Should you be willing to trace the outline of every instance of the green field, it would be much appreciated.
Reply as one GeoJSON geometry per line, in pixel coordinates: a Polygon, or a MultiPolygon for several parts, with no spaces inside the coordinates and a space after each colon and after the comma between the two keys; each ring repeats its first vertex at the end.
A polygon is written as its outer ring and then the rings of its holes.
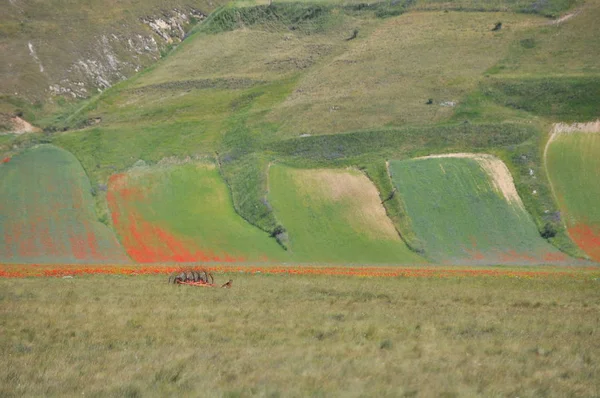
{"type": "Polygon", "coordinates": [[[598,316],[600,309],[600,291],[597,279],[579,280],[568,277],[539,280],[508,278],[370,278],[284,275],[278,276],[237,274],[215,274],[218,283],[233,278],[233,289],[212,289],[167,285],[165,276],[85,276],[72,279],[48,278],[0,279],[0,355],[0,395],[5,397],[30,396],[278,396],[467,397],[592,397],[600,395],[600,354],[598,316]]]}
{"type": "Polygon", "coordinates": [[[562,219],[567,225],[569,233],[574,242],[592,258],[600,262],[600,133],[572,133],[570,134],[559,134],[549,145],[547,153],[547,167],[557,199],[560,205],[562,219]]]}
{"type": "Polygon", "coordinates": [[[266,233],[248,223],[235,213],[227,188],[213,163],[191,163],[181,165],[159,166],[152,168],[133,169],[129,174],[116,175],[111,180],[108,196],[113,222],[123,245],[133,260],[144,263],[163,262],[258,262],[285,259],[285,251],[266,233]]]}
{"type": "MultiPolygon", "coordinates": [[[[525,210],[516,192],[503,194],[489,174],[477,160],[466,158],[429,158],[390,162],[390,173],[404,203],[418,239],[423,242],[425,255],[440,263],[507,264],[546,263],[567,260],[566,256],[541,238],[530,216],[525,210]]],[[[512,180],[504,181],[506,190],[514,189],[512,180]]],[[[498,178],[511,177],[505,175],[498,178]]]]}
{"type": "Polygon", "coordinates": [[[362,174],[356,170],[301,170],[275,165],[270,168],[269,181],[269,199],[273,207],[275,215],[287,230],[289,242],[289,250],[294,261],[301,262],[342,263],[350,264],[355,263],[422,263],[423,259],[408,249],[386,215],[374,185],[362,174]]]}
{"type": "Polygon", "coordinates": [[[98,187],[92,188],[86,175],[80,164],[74,156],[66,151],[49,145],[42,145],[15,156],[0,166],[0,258],[2,262],[102,263],[111,262],[125,262],[129,260],[110,229],[98,221],[94,211],[92,194],[98,187]]]}

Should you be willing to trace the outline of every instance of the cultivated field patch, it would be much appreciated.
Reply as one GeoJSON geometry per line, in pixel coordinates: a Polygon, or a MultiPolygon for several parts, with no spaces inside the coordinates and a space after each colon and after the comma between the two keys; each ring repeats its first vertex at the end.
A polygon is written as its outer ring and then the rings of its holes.
{"type": "Polygon", "coordinates": [[[390,162],[390,172],[404,202],[417,236],[423,243],[426,255],[441,263],[522,264],[551,263],[568,261],[567,257],[541,238],[532,219],[523,206],[517,194],[508,171],[501,161],[487,155],[459,155],[455,155],[390,162]]]}
{"type": "Polygon", "coordinates": [[[600,178],[600,133],[600,121],[590,123],[562,124],[555,125],[546,152],[547,167],[554,191],[560,207],[562,220],[566,223],[569,234],[575,243],[595,261],[600,261],[600,178]]]}
{"type": "Polygon", "coordinates": [[[50,263],[63,262],[74,263],[83,262],[87,263],[126,262],[128,258],[110,229],[98,221],[93,207],[92,188],[83,169],[75,157],[68,152],[50,145],[41,145],[10,158],[5,158],[0,165],[0,262],[31,262],[50,263]]]}
{"type": "Polygon", "coordinates": [[[169,262],[228,262],[265,261],[282,258],[285,253],[267,234],[246,222],[235,213],[226,187],[214,165],[193,163],[181,165],[136,169],[126,174],[118,174],[111,177],[107,196],[114,226],[127,252],[133,260],[142,263],[169,262]]]}
{"type": "Polygon", "coordinates": [[[350,263],[420,263],[424,260],[408,249],[402,241],[393,224],[386,214],[374,185],[363,174],[356,170],[314,169],[301,170],[275,165],[270,168],[269,197],[276,216],[288,230],[291,256],[297,262],[350,263]]]}

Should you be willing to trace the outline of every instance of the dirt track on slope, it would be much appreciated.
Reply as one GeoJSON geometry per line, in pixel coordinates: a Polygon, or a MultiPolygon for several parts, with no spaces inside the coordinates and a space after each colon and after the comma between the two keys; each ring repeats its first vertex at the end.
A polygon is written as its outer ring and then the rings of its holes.
{"type": "Polygon", "coordinates": [[[570,13],[567,14],[555,20],[549,22],[548,24],[555,25],[559,25],[581,13],[581,10],[577,10],[577,11],[570,13]]]}

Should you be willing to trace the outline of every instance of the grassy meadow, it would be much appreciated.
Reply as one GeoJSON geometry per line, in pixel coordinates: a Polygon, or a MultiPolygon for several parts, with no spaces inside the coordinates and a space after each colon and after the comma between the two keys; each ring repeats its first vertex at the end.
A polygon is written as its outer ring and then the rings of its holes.
{"type": "Polygon", "coordinates": [[[125,262],[129,260],[109,228],[98,221],[94,210],[93,191],[87,177],[79,162],[71,153],[51,145],[40,145],[11,158],[0,166],[0,262],[49,262],[86,263],[125,262]]]}
{"type": "Polygon", "coordinates": [[[268,197],[277,218],[287,228],[288,249],[293,260],[297,262],[346,263],[382,263],[395,264],[420,263],[424,261],[421,257],[410,251],[401,239],[392,222],[387,216],[375,187],[367,177],[357,170],[320,169],[310,170],[295,169],[274,164],[270,169],[269,178],[269,193],[268,197]]]}
{"type": "Polygon", "coordinates": [[[600,34],[600,28],[596,22],[600,16],[600,2],[596,0],[589,0],[575,5],[566,15],[572,14],[572,17],[559,23],[547,20],[541,25],[533,27],[520,33],[518,39],[513,42],[508,52],[495,68],[489,71],[499,77],[506,76],[552,77],[589,75],[597,77],[600,72],[598,61],[600,57],[600,43],[596,39],[600,34]]]}
{"type": "Polygon", "coordinates": [[[110,210],[115,228],[128,254],[137,262],[192,262],[215,261],[238,262],[280,260],[287,258],[284,250],[265,232],[248,223],[235,213],[227,188],[214,164],[206,161],[133,169],[130,173],[111,178],[108,195],[110,210]]]}
{"type": "Polygon", "coordinates": [[[350,42],[346,50],[321,67],[313,68],[302,76],[295,91],[290,95],[267,116],[267,120],[277,123],[281,134],[289,137],[301,134],[337,133],[383,126],[426,125],[448,121],[454,112],[454,107],[484,79],[484,72],[499,62],[518,32],[538,23],[539,17],[505,13],[411,12],[396,18],[385,19],[350,42]],[[511,26],[501,33],[490,30],[499,19],[511,26]]]}
{"type": "Polygon", "coordinates": [[[5,396],[255,396],[482,396],[542,396],[553,397],[600,395],[600,353],[598,344],[599,280],[574,278],[525,279],[505,278],[380,278],[230,274],[216,274],[218,283],[234,279],[232,289],[210,289],[168,285],[165,276],[78,276],[72,279],[46,278],[0,279],[0,356],[0,395],[5,396]]]}
{"type": "Polygon", "coordinates": [[[547,153],[547,165],[557,200],[560,205],[562,220],[566,223],[572,239],[594,260],[600,261],[600,204],[598,198],[600,198],[600,187],[597,182],[600,171],[600,134],[594,133],[573,133],[571,134],[560,134],[550,143],[547,153]]]}
{"type": "Polygon", "coordinates": [[[503,176],[493,179],[477,160],[466,158],[429,158],[390,162],[390,173],[409,216],[418,239],[422,242],[425,255],[437,262],[462,263],[541,263],[557,261],[566,261],[567,257],[541,238],[530,216],[524,209],[519,197],[511,197],[512,180],[499,182],[505,184],[506,192],[500,191],[498,182],[503,176]]]}
{"type": "Polygon", "coordinates": [[[143,397],[147,396],[542,397],[600,397],[600,269],[576,258],[587,255],[600,262],[600,160],[600,134],[561,134],[544,150],[552,123],[593,121],[600,117],[600,0],[406,0],[366,3],[362,0],[235,0],[231,2],[198,0],[9,1],[0,17],[0,48],[7,53],[0,66],[0,129],[17,112],[44,132],[0,137],[0,397],[41,396],[143,397]],[[160,54],[134,51],[145,43],[136,35],[152,34],[139,18],[192,7],[211,14],[176,45],[160,47],[160,54]],[[121,81],[83,99],[48,95],[52,81],[87,79],[78,60],[129,59],[118,66],[121,81]],[[218,286],[232,279],[232,289],[168,285],[166,274],[180,263],[204,263],[214,271],[218,286]],[[414,158],[461,152],[493,155],[508,171],[498,180],[480,160],[457,158],[414,158]]]}

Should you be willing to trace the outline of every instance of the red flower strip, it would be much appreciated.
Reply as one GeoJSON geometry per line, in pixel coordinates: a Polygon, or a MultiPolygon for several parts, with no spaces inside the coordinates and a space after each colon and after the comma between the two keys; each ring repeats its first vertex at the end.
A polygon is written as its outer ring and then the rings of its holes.
{"type": "Polygon", "coordinates": [[[584,279],[600,279],[600,267],[544,267],[536,270],[526,269],[483,268],[439,267],[395,267],[313,266],[240,266],[228,265],[194,266],[166,266],[156,265],[150,266],[120,265],[45,265],[31,264],[25,265],[5,264],[0,266],[0,277],[8,278],[29,277],[56,277],[99,274],[110,275],[164,275],[187,269],[197,269],[202,268],[211,272],[228,273],[307,275],[329,275],[371,277],[439,278],[501,277],[506,278],[537,279],[561,278],[584,279]]]}

